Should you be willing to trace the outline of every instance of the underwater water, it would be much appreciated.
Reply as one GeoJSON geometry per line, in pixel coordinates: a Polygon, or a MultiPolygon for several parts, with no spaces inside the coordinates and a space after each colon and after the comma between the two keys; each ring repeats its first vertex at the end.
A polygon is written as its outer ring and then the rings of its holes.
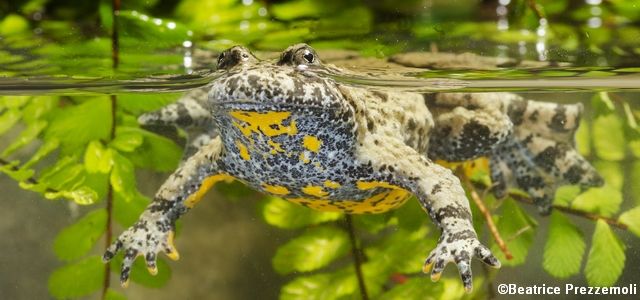
{"type": "MultiPolygon", "coordinates": [[[[639,1],[629,1],[629,15],[602,1],[571,2],[562,10],[548,6],[549,20],[528,13],[510,14],[523,9],[519,1],[457,2],[461,11],[455,14],[443,1],[423,1],[428,4],[381,4],[373,8],[350,2],[286,1],[267,6],[251,1],[204,1],[205,10],[189,10],[197,1],[185,1],[176,8],[175,17],[155,18],[143,8],[124,9],[119,16],[121,24],[119,46],[104,32],[85,34],[78,24],[35,22],[25,31],[10,35],[0,27],[0,159],[0,233],[5,238],[0,240],[0,295],[5,299],[87,298],[100,300],[105,284],[103,264],[95,263],[104,250],[104,228],[108,218],[114,239],[130,224],[178,163],[185,135],[171,128],[145,128],[143,132],[134,130],[137,115],[177,100],[183,93],[215,81],[219,74],[214,69],[219,51],[234,44],[246,44],[261,59],[275,59],[287,45],[305,41],[317,49],[323,62],[336,65],[346,71],[317,70],[341,83],[379,90],[414,92],[511,92],[532,100],[584,105],[581,127],[576,136],[577,148],[605,179],[606,186],[581,193],[569,187],[556,195],[556,209],[551,217],[540,216],[533,205],[519,200],[517,192],[502,201],[481,192],[487,185],[487,168],[471,166],[468,174],[489,208],[498,229],[515,258],[508,261],[500,251],[474,203],[472,207],[480,238],[502,261],[503,267],[496,273],[474,260],[474,298],[513,299],[498,292],[499,285],[538,286],[624,286],[640,283],[640,163],[640,27],[634,10],[639,1]],[[213,22],[207,13],[234,17],[224,23],[213,22]],[[97,217],[110,200],[113,206],[108,215],[97,217]],[[571,21],[559,21],[572,10],[571,21]],[[630,21],[619,24],[612,21],[625,17],[630,21]],[[561,262],[548,257],[559,254],[561,262]]],[[[316,213],[252,191],[237,182],[214,188],[179,224],[176,245],[182,257],[178,262],[163,260],[158,277],[137,276],[126,290],[118,286],[117,265],[112,265],[108,293],[130,299],[364,299],[356,280],[344,216],[316,213]]],[[[464,295],[455,265],[450,264],[437,284],[419,270],[440,233],[413,200],[397,212],[353,217],[369,298],[373,299],[457,299],[464,295]]],[[[577,299],[585,296],[569,294],[556,299],[577,299]]],[[[142,263],[134,272],[145,273],[142,263]]],[[[99,30],[108,32],[108,22],[99,30]]]]}

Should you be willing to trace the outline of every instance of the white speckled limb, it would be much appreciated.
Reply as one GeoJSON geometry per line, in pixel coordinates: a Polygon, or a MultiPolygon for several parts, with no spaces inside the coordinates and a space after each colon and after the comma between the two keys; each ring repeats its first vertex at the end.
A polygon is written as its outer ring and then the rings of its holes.
{"type": "Polygon", "coordinates": [[[138,256],[144,256],[150,273],[153,274],[157,273],[156,262],[157,253],[161,251],[165,252],[169,258],[178,259],[178,253],[173,245],[173,240],[175,221],[190,209],[190,196],[199,190],[204,179],[213,175],[220,173],[217,162],[222,154],[223,148],[220,138],[216,138],[203,147],[168,178],[157,193],[153,201],[142,214],[137,222],[121,234],[106,251],[103,256],[103,261],[108,262],[122,249],[124,256],[120,279],[122,285],[127,286],[132,264],[138,256]]]}
{"type": "Polygon", "coordinates": [[[138,118],[138,122],[142,125],[152,125],[173,126],[183,129],[187,135],[187,142],[183,157],[183,161],[195,153],[201,147],[205,145],[217,135],[215,125],[215,121],[212,116],[210,107],[207,101],[207,94],[210,87],[206,86],[191,91],[182,96],[179,100],[158,110],[146,113],[142,115],[138,118]]]}
{"type": "Polygon", "coordinates": [[[432,267],[431,278],[437,281],[446,264],[453,262],[457,264],[465,288],[468,292],[472,290],[471,257],[477,257],[490,266],[499,267],[500,263],[491,253],[489,249],[480,243],[474,230],[468,200],[458,178],[454,176],[450,170],[436,164],[395,138],[373,134],[369,134],[363,138],[362,143],[358,150],[357,156],[365,163],[370,161],[374,169],[380,170],[381,176],[389,175],[396,180],[399,185],[412,192],[419,200],[434,222],[441,229],[442,234],[435,249],[429,255],[425,263],[425,271],[432,267]]]}

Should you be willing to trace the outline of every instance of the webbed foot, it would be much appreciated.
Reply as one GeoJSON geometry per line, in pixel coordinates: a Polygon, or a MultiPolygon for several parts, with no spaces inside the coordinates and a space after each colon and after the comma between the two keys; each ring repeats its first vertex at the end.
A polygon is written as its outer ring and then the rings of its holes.
{"type": "Polygon", "coordinates": [[[440,238],[436,247],[430,254],[426,260],[422,271],[426,273],[431,269],[431,278],[434,282],[439,280],[442,272],[448,263],[453,262],[456,264],[464,286],[467,293],[471,293],[473,285],[472,281],[471,260],[474,256],[493,268],[499,268],[501,264],[488,248],[480,243],[475,234],[471,231],[465,231],[457,234],[443,234],[440,238]]]}
{"type": "Polygon", "coordinates": [[[120,282],[123,287],[127,287],[132,266],[135,260],[139,256],[143,256],[146,262],[147,268],[150,274],[155,275],[158,273],[156,262],[157,252],[164,251],[171,260],[176,260],[180,257],[173,244],[174,228],[173,222],[167,220],[159,220],[149,221],[145,219],[141,219],[120,235],[117,240],[110,245],[103,255],[103,261],[107,264],[119,251],[123,251],[124,257],[122,264],[120,278],[120,282]]]}

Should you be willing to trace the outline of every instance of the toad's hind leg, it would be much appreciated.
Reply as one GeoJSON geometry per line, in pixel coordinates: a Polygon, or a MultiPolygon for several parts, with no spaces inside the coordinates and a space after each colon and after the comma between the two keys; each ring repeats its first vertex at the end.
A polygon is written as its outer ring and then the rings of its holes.
{"type": "Polygon", "coordinates": [[[374,175],[384,181],[390,180],[392,184],[397,185],[413,193],[418,199],[442,233],[437,246],[430,254],[425,263],[425,272],[431,267],[431,276],[432,280],[438,280],[446,264],[453,262],[457,265],[465,288],[469,292],[472,288],[471,259],[475,257],[492,266],[499,267],[500,263],[493,255],[489,249],[480,243],[474,230],[472,223],[471,213],[467,198],[458,178],[453,175],[451,171],[434,163],[396,138],[375,134],[371,134],[364,137],[357,151],[358,160],[367,165],[371,165],[374,169],[374,175]]]}
{"type": "Polygon", "coordinates": [[[209,188],[218,181],[231,179],[220,168],[220,161],[223,154],[222,142],[219,137],[214,139],[208,144],[204,146],[168,178],[157,193],[153,201],[144,211],[137,222],[121,234],[104,253],[103,258],[105,262],[111,260],[121,249],[124,254],[120,279],[123,286],[127,285],[133,261],[139,256],[143,256],[146,261],[149,272],[153,274],[157,273],[156,262],[157,253],[163,251],[172,259],[177,259],[178,255],[173,245],[175,222],[178,218],[192,208],[209,188]]]}
{"type": "Polygon", "coordinates": [[[425,95],[425,101],[435,120],[435,126],[430,136],[428,158],[450,161],[460,161],[473,159],[491,152],[498,144],[503,143],[512,132],[513,124],[506,114],[501,111],[500,104],[490,97],[485,97],[467,93],[439,93],[425,95]]]}
{"type": "Polygon", "coordinates": [[[517,187],[527,192],[532,198],[542,214],[549,214],[555,191],[558,187],[564,184],[571,184],[578,185],[584,188],[603,185],[603,181],[601,177],[585,158],[578,153],[575,148],[575,133],[578,128],[583,107],[581,104],[560,104],[531,101],[517,99],[509,104],[508,113],[514,124],[514,130],[509,139],[495,148],[490,158],[491,175],[495,185],[494,192],[499,197],[505,196],[508,186],[517,187]]]}
{"type": "Polygon", "coordinates": [[[488,156],[490,160],[491,174],[494,185],[494,193],[499,197],[503,197],[509,187],[519,188],[527,192],[532,198],[542,214],[549,214],[556,188],[563,184],[577,184],[584,188],[601,185],[603,181],[592,166],[574,148],[575,133],[578,127],[582,110],[582,104],[563,104],[547,103],[527,100],[515,94],[507,93],[446,93],[446,94],[425,94],[425,101],[436,118],[436,126],[430,140],[429,157],[451,161],[472,159],[478,156],[488,156]]]}

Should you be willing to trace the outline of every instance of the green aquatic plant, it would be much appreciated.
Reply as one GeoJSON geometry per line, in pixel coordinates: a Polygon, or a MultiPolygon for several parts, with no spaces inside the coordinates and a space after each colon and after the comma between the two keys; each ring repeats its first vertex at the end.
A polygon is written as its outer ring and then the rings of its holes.
{"type": "MultiPolygon", "coordinates": [[[[96,292],[103,288],[105,278],[104,267],[94,250],[105,246],[100,241],[105,232],[110,235],[114,222],[124,227],[131,225],[149,201],[136,187],[135,169],[144,168],[168,173],[177,166],[182,151],[174,142],[137,126],[136,117],[140,112],[156,109],[176,99],[177,95],[168,94],[163,96],[120,95],[117,100],[108,96],[72,97],[61,96],[3,96],[0,100],[0,133],[14,132],[16,139],[2,149],[1,171],[19,182],[22,188],[43,194],[46,199],[65,198],[78,204],[95,208],[59,233],[53,245],[56,256],[67,264],[51,274],[49,285],[52,296],[59,298],[79,297],[96,292]],[[33,153],[27,160],[7,159],[20,150],[33,153]]],[[[410,201],[398,210],[380,215],[345,216],[339,213],[322,213],[269,196],[259,204],[259,213],[269,225],[299,233],[274,253],[273,267],[279,274],[297,274],[281,291],[282,300],[309,297],[316,299],[332,299],[362,295],[365,288],[368,296],[384,299],[417,298],[421,295],[447,295],[453,298],[463,295],[463,288],[456,278],[446,278],[444,285],[428,283],[429,279],[421,274],[421,259],[435,245],[437,236],[424,217],[416,201],[410,201]]],[[[614,285],[624,268],[626,246],[615,230],[628,230],[640,236],[640,207],[622,203],[622,188],[632,176],[623,177],[621,162],[639,154],[640,139],[636,121],[639,111],[614,94],[600,93],[593,98],[594,115],[584,124],[578,136],[582,154],[596,156],[595,165],[606,178],[607,185],[580,194],[578,187],[566,187],[558,191],[545,240],[543,267],[553,277],[566,278],[583,272],[591,286],[614,285]],[[576,226],[572,216],[594,220],[594,230],[589,244],[584,229],[576,226]]],[[[537,217],[531,215],[520,205],[531,201],[521,194],[515,193],[505,200],[498,200],[482,192],[488,185],[487,169],[482,160],[457,168],[472,199],[479,198],[495,223],[489,226],[476,202],[472,202],[477,230],[487,235],[493,225],[505,243],[494,242],[493,250],[507,266],[518,266],[525,262],[534,237],[537,233],[537,217]]],[[[132,282],[151,287],[161,287],[168,281],[171,273],[165,261],[159,260],[159,276],[147,275],[142,262],[135,263],[132,282]]],[[[476,275],[478,281],[490,286],[497,271],[476,275]]],[[[640,164],[634,161],[631,173],[640,173],[640,164]]],[[[108,297],[121,297],[117,292],[106,288],[108,297]]],[[[477,288],[474,295],[484,295],[490,290],[477,288]]],[[[111,268],[118,270],[118,259],[111,268]]]]}

